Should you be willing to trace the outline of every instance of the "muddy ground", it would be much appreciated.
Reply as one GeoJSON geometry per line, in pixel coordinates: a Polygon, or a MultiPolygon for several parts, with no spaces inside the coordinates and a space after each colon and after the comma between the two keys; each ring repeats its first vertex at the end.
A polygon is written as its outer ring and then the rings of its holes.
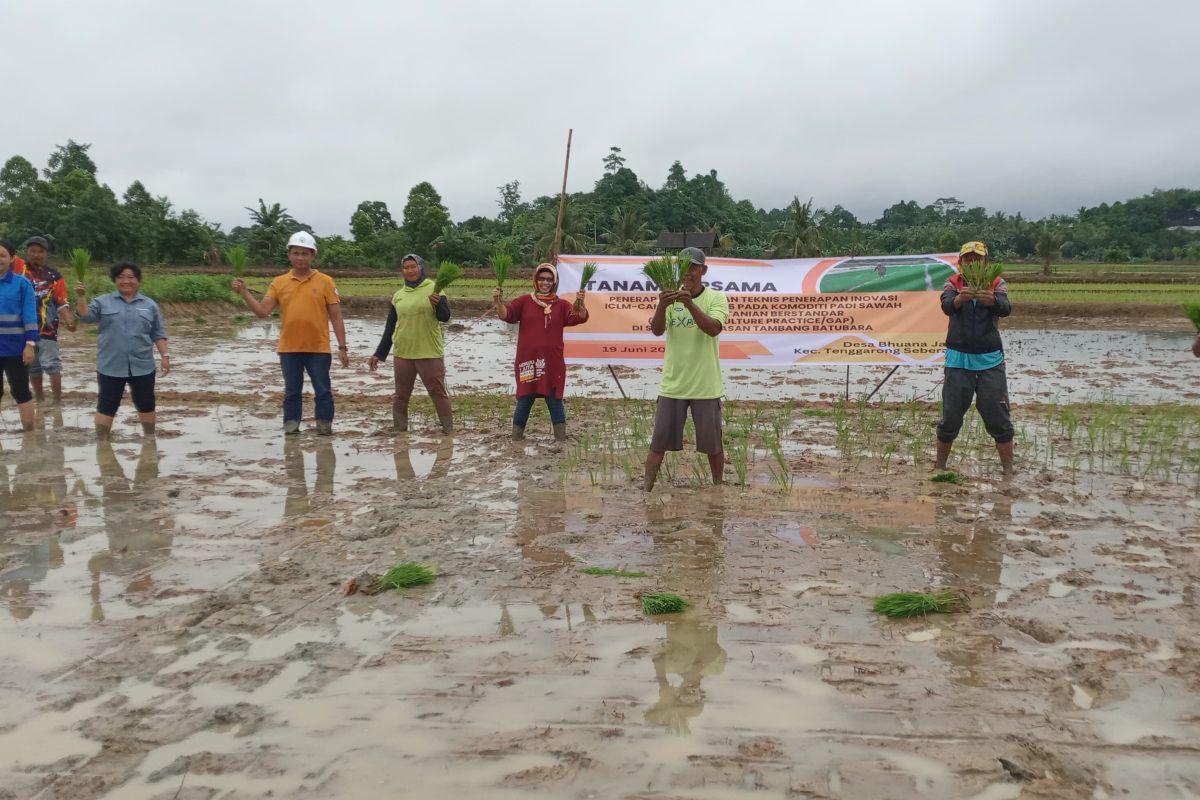
{"type": "Polygon", "coordinates": [[[459,431],[435,436],[424,412],[408,435],[383,431],[384,389],[341,400],[336,437],[280,436],[270,355],[244,335],[181,360],[180,385],[166,393],[159,436],[144,440],[125,411],[112,444],[97,444],[91,434],[86,385],[73,386],[61,411],[42,414],[42,430],[22,438],[7,403],[0,413],[0,798],[539,797],[558,798],[1185,798],[1200,795],[1200,624],[1196,608],[1200,512],[1194,468],[1173,479],[1033,465],[1004,480],[985,449],[955,454],[964,485],[934,484],[924,463],[845,463],[829,419],[796,412],[783,429],[792,488],[772,480],[766,457],[752,462],[747,486],[703,487],[689,477],[690,453],[649,497],[621,474],[589,475],[578,441],[622,413],[618,401],[571,402],[573,443],[551,442],[543,409],[536,409],[529,442],[514,446],[505,437],[506,399],[460,396],[459,431]],[[951,586],[971,598],[969,612],[894,623],[871,612],[875,594],[951,586]],[[348,580],[410,559],[437,567],[435,583],[399,592],[344,595],[348,580]],[[642,614],[638,596],[655,590],[679,593],[692,603],[684,614],[653,618],[642,614]],[[249,394],[230,391],[253,351],[262,359],[249,394]],[[586,565],[646,572],[642,579],[585,575],[586,565]]]}

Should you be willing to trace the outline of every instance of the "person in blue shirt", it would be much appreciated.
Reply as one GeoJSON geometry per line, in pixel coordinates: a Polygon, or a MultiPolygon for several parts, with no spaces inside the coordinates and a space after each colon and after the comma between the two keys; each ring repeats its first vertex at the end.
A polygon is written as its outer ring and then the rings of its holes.
{"type": "Polygon", "coordinates": [[[9,241],[0,241],[0,395],[3,394],[5,380],[17,407],[23,430],[32,431],[34,422],[34,405],[29,379],[28,368],[34,359],[39,338],[35,289],[32,283],[24,277],[15,274],[11,266],[17,250],[9,241]]]}
{"type": "Polygon", "coordinates": [[[154,435],[156,422],[154,386],[156,377],[154,349],[161,355],[161,373],[165,378],[171,368],[166,331],[158,304],[139,292],[142,275],[140,267],[133,262],[123,261],[111,267],[110,274],[118,290],[87,302],[86,287],[81,283],[76,285],[76,313],[80,321],[99,324],[99,338],[97,348],[98,395],[95,418],[96,433],[103,438],[110,434],[116,412],[128,385],[145,434],[154,435]]]}
{"type": "MultiPolygon", "coordinates": [[[[989,435],[993,438],[1005,475],[1013,473],[1013,448],[1014,430],[1010,416],[1003,346],[999,329],[999,319],[1008,316],[1012,309],[1006,282],[998,276],[987,290],[976,290],[967,285],[959,271],[946,280],[941,296],[941,309],[949,317],[942,399],[942,417],[935,430],[937,438],[935,468],[944,470],[951,449],[973,400],[989,435]]],[[[977,262],[988,263],[988,251],[985,242],[973,241],[962,245],[959,258],[960,266],[977,262]]]]}

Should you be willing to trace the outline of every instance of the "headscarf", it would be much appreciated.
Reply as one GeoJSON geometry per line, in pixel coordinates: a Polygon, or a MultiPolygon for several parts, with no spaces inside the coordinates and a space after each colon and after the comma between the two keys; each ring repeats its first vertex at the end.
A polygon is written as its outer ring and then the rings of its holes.
{"type": "Polygon", "coordinates": [[[552,307],[557,299],[556,291],[559,283],[558,273],[556,267],[549,263],[540,263],[533,272],[533,281],[534,291],[530,294],[533,301],[542,308],[545,316],[544,325],[548,325],[548,319],[552,312],[552,307]],[[538,275],[544,271],[549,271],[553,279],[553,286],[550,294],[539,294],[537,284],[538,275]]]}
{"type": "Polygon", "coordinates": [[[411,282],[405,279],[405,285],[409,288],[414,288],[422,283],[426,278],[426,269],[424,259],[416,254],[412,253],[403,256],[401,260],[401,267],[407,261],[412,260],[418,265],[420,272],[418,279],[411,282]]]}

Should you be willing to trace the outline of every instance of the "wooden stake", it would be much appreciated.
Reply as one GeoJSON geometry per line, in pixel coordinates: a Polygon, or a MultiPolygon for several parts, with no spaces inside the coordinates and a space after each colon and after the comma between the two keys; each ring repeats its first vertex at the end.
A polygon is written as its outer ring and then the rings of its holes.
{"type": "Polygon", "coordinates": [[[573,129],[569,129],[562,187],[560,194],[560,202],[557,216],[555,237],[550,258],[551,263],[557,266],[559,251],[561,243],[562,231],[562,226],[565,204],[565,197],[571,145],[573,133],[573,129]]]}

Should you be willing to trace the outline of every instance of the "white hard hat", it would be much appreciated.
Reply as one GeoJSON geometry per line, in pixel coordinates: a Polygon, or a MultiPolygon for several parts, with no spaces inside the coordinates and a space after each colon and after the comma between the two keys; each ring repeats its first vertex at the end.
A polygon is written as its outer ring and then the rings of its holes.
{"type": "Polygon", "coordinates": [[[288,249],[295,246],[309,249],[316,253],[317,245],[314,237],[309,232],[301,230],[293,234],[289,239],[287,245],[288,249]]]}

